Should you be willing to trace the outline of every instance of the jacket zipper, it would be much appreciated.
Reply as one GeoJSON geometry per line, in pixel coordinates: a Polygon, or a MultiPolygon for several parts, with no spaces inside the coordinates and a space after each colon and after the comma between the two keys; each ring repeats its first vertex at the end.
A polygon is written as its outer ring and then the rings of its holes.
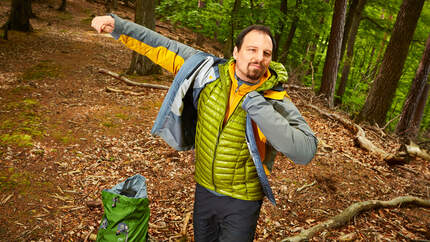
{"type": "MultiPolygon", "coordinates": [[[[214,187],[215,193],[216,191],[216,186],[214,176],[214,167],[217,150],[218,145],[219,143],[219,139],[222,132],[224,128],[224,124],[223,123],[224,119],[222,119],[221,124],[221,129],[218,129],[218,133],[215,147],[214,154],[212,162],[212,183],[214,187]]],[[[237,105],[231,114],[228,118],[226,122],[226,125],[230,119],[233,115],[235,111],[239,105],[237,105]]],[[[244,96],[240,99],[239,103],[241,102],[244,97],[244,96]]],[[[239,87],[235,90],[235,92],[236,94],[239,88],[239,87]]],[[[224,114],[224,118],[226,114],[226,112],[225,111],[224,114]]]]}
{"type": "Polygon", "coordinates": [[[212,162],[212,183],[214,187],[214,191],[216,192],[216,187],[214,175],[214,167],[215,161],[217,150],[218,145],[219,143],[219,139],[223,128],[221,128],[221,132],[218,128],[219,131],[218,132],[217,139],[215,147],[214,154],[212,162]]]}

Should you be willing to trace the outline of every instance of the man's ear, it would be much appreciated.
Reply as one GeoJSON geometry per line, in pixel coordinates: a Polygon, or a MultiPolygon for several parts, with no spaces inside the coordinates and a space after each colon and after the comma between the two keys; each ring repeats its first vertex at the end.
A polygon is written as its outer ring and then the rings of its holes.
{"type": "Polygon", "coordinates": [[[237,47],[235,45],[233,52],[233,58],[236,60],[237,59],[238,51],[237,47]]]}

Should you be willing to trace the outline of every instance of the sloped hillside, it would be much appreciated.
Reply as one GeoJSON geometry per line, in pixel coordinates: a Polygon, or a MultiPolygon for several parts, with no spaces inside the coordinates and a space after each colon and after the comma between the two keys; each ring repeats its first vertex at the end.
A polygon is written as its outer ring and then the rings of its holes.
{"type": "MultiPolygon", "coordinates": [[[[0,40],[0,241],[81,241],[92,239],[98,228],[103,212],[100,205],[101,191],[114,185],[139,172],[147,178],[151,214],[149,232],[153,240],[170,241],[179,239],[183,230],[189,240],[193,241],[192,216],[188,223],[186,219],[193,209],[194,189],[193,173],[194,169],[192,152],[178,152],[168,147],[164,141],[150,135],[151,126],[166,94],[165,90],[128,86],[116,79],[97,71],[101,68],[123,74],[131,60],[131,52],[107,35],[99,35],[89,27],[92,16],[105,14],[103,5],[82,0],[68,0],[67,13],[55,11],[60,1],[33,1],[33,11],[39,17],[31,20],[35,33],[9,32],[9,41],[0,40]],[[139,96],[106,92],[106,86],[141,93],[139,96]]],[[[388,200],[398,196],[411,195],[427,199],[430,197],[430,167],[428,162],[417,158],[404,165],[388,165],[378,157],[354,145],[354,135],[339,122],[329,119],[307,105],[312,103],[325,112],[337,112],[326,109],[310,90],[289,86],[287,91],[321,141],[318,152],[312,163],[306,166],[295,165],[282,156],[278,156],[270,179],[278,205],[275,207],[265,200],[257,228],[257,241],[279,241],[334,216],[353,203],[373,199],[388,200]]],[[[412,239],[430,239],[430,208],[407,206],[397,208],[372,210],[357,216],[343,227],[318,233],[313,240],[406,241],[412,239]]],[[[188,30],[174,27],[167,23],[157,22],[157,31],[171,38],[218,55],[222,45],[207,40],[199,46],[196,42],[197,35],[188,30]]],[[[364,126],[367,137],[379,147],[393,152],[399,147],[394,138],[364,126]]],[[[166,72],[160,74],[142,77],[128,76],[134,81],[168,85],[174,76],[166,72]]],[[[0,1],[0,22],[6,22],[11,1],[0,1]]],[[[117,14],[132,19],[132,9],[121,7],[117,14]]]]}

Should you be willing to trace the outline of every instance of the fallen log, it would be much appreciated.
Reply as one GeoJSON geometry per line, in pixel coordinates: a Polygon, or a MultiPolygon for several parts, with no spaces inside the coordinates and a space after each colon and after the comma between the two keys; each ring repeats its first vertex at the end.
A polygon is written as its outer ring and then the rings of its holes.
{"type": "Polygon", "coordinates": [[[430,160],[430,155],[425,151],[421,149],[418,145],[411,141],[409,145],[406,145],[406,149],[409,154],[413,156],[417,156],[428,161],[430,160]]]}
{"type": "Polygon", "coordinates": [[[382,149],[374,145],[371,141],[366,138],[364,130],[358,125],[349,120],[342,117],[336,114],[323,112],[321,109],[313,105],[308,104],[310,105],[305,105],[315,110],[322,115],[334,120],[338,121],[343,124],[343,125],[355,135],[354,140],[360,147],[368,151],[376,154],[385,160],[386,159],[391,159],[395,156],[393,155],[388,153],[382,149]]]}
{"type": "Polygon", "coordinates": [[[356,216],[361,213],[372,209],[381,208],[390,208],[410,204],[423,207],[430,207],[430,200],[425,200],[417,197],[411,196],[401,196],[388,201],[375,200],[371,200],[362,202],[355,203],[351,205],[336,216],[314,226],[306,230],[302,231],[296,236],[288,237],[282,240],[284,242],[296,242],[307,241],[312,238],[315,234],[323,231],[324,230],[340,227],[344,225],[350,221],[356,216]]]}
{"type": "Polygon", "coordinates": [[[142,83],[132,81],[127,78],[116,73],[112,72],[108,70],[103,69],[99,69],[99,72],[102,73],[107,74],[115,78],[124,82],[129,85],[144,87],[148,87],[151,88],[168,90],[169,88],[168,86],[160,85],[156,84],[142,83]]]}
{"type": "Polygon", "coordinates": [[[396,154],[389,153],[373,144],[370,140],[366,138],[365,132],[362,127],[354,123],[350,120],[344,118],[336,114],[331,113],[327,113],[323,111],[319,108],[313,105],[309,104],[305,106],[312,108],[322,115],[329,118],[337,121],[341,123],[349,130],[355,135],[354,140],[358,146],[364,149],[377,155],[390,164],[397,164],[406,163],[409,157],[419,157],[428,161],[430,161],[430,155],[426,152],[422,150],[419,146],[415,144],[411,141],[410,145],[406,145],[406,151],[399,150],[396,154]]]}

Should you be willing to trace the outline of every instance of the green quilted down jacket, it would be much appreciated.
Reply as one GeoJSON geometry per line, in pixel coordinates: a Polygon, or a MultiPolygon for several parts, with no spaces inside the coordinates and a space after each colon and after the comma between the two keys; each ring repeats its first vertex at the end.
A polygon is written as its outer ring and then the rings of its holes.
{"type": "MultiPolygon", "coordinates": [[[[264,196],[256,170],[248,149],[245,137],[245,131],[246,113],[241,106],[242,100],[233,112],[224,126],[223,124],[227,105],[230,93],[231,82],[228,71],[228,67],[231,61],[219,66],[219,70],[220,78],[206,86],[201,92],[198,105],[198,113],[195,144],[195,153],[196,167],[195,176],[196,182],[208,189],[215,191],[221,194],[244,200],[260,200],[264,196]]],[[[281,79],[275,74],[270,77],[257,91],[261,91],[268,90],[276,86],[281,79]]],[[[276,73],[277,63],[272,62],[271,69],[275,68],[276,73]]],[[[286,72],[283,70],[277,70],[280,72],[286,72]]]]}

